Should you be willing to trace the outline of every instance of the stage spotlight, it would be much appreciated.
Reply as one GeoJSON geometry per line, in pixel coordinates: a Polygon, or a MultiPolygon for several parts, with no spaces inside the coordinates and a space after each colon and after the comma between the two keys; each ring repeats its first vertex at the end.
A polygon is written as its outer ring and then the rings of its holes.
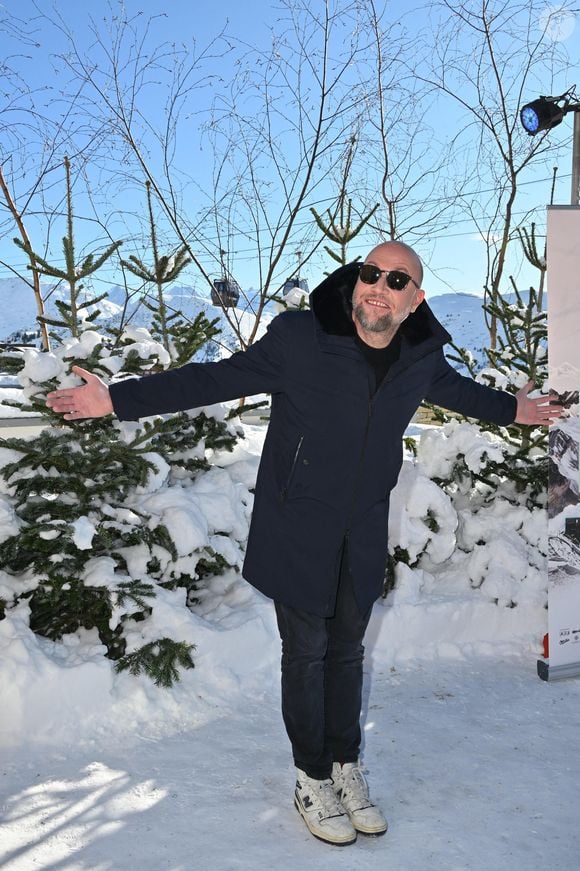
{"type": "Polygon", "coordinates": [[[541,97],[527,104],[521,109],[520,114],[521,123],[529,135],[534,135],[545,130],[551,129],[561,123],[567,110],[568,106],[561,107],[557,105],[555,98],[547,97],[541,97]]]}

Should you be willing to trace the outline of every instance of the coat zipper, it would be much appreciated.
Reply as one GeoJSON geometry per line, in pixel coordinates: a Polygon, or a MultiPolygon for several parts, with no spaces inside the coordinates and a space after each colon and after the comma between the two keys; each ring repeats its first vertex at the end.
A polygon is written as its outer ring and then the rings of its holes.
{"type": "Polygon", "coordinates": [[[371,419],[374,409],[374,402],[386,379],[385,377],[373,394],[369,391],[366,423],[363,438],[363,443],[358,463],[353,490],[350,508],[347,518],[346,528],[344,538],[346,544],[348,544],[351,525],[356,505],[356,501],[363,463],[366,452],[371,419]]]}
{"type": "Polygon", "coordinates": [[[347,518],[345,535],[344,536],[345,542],[348,544],[350,529],[354,513],[363,463],[366,452],[370,423],[373,411],[373,400],[369,394],[368,401],[367,415],[364,432],[362,448],[359,457],[349,512],[347,518]]]}
{"type": "Polygon", "coordinates": [[[285,486],[282,489],[280,493],[280,502],[284,502],[286,498],[295,469],[298,459],[304,438],[304,436],[301,436],[298,443],[293,459],[289,474],[287,478],[285,486]]]}

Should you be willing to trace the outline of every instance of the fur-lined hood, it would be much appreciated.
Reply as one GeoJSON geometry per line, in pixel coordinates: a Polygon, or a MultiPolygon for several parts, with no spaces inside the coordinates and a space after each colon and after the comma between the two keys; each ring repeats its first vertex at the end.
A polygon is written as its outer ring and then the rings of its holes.
{"type": "MultiPolygon", "coordinates": [[[[310,306],[323,331],[329,335],[344,336],[355,336],[355,330],[352,318],[352,296],[361,263],[353,262],[337,269],[321,282],[310,294],[310,306]]],[[[423,301],[414,312],[409,315],[400,328],[402,334],[412,346],[427,341],[431,344],[442,345],[451,341],[451,336],[436,318],[427,303],[423,301]]]]}

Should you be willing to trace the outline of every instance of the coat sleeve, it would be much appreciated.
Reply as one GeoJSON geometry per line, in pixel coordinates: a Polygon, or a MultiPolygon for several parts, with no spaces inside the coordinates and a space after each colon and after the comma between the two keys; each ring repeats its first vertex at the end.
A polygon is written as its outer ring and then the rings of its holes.
{"type": "Polygon", "coordinates": [[[461,375],[447,362],[442,351],[440,351],[437,365],[425,399],[429,402],[469,417],[506,426],[514,422],[517,411],[517,402],[514,395],[480,384],[469,377],[461,375]]]}
{"type": "Polygon", "coordinates": [[[245,351],[233,354],[230,358],[210,363],[190,363],[178,368],[155,374],[121,381],[110,385],[110,393],[115,413],[120,420],[135,420],[152,415],[180,411],[261,393],[281,392],[284,368],[285,334],[282,315],[272,320],[265,335],[245,351]]]}

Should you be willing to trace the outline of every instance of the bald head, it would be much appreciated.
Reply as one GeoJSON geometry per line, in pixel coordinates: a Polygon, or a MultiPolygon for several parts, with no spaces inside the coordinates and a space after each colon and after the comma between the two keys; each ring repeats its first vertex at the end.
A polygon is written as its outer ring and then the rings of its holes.
{"type": "Polygon", "coordinates": [[[365,344],[377,348],[386,347],[390,342],[403,322],[422,302],[425,295],[421,287],[423,272],[421,260],[411,247],[399,241],[388,241],[377,246],[365,257],[365,263],[374,266],[377,270],[371,270],[370,280],[365,270],[365,281],[359,276],[353,288],[352,303],[352,314],[356,332],[365,344]],[[402,273],[412,279],[399,282],[395,279],[393,287],[388,279],[389,274],[397,272],[402,273]]]}
{"type": "Polygon", "coordinates": [[[422,287],[423,275],[423,266],[421,260],[412,247],[401,241],[389,241],[380,244],[370,251],[364,262],[376,262],[376,259],[388,254],[396,258],[398,255],[401,259],[401,268],[405,269],[417,283],[419,287],[422,287]]]}

